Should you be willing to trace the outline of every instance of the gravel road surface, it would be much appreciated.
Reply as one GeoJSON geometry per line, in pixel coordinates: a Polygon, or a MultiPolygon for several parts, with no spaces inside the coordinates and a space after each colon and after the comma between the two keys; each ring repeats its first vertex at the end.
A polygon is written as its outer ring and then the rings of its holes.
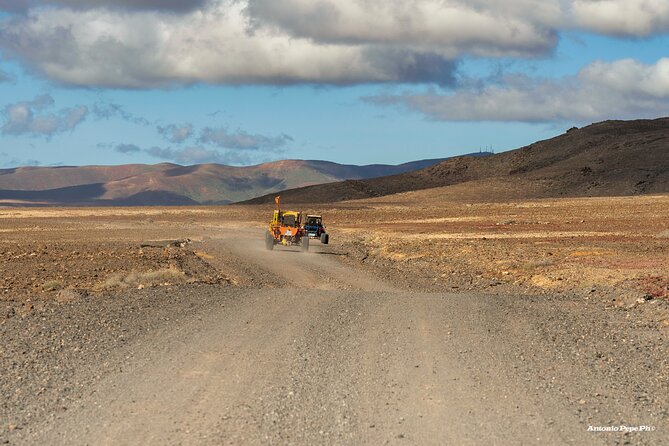
{"type": "Polygon", "coordinates": [[[461,445],[564,444],[665,444],[669,434],[669,372],[667,332],[642,315],[569,298],[499,296],[418,292],[371,276],[369,272],[338,262],[336,249],[314,243],[309,255],[290,249],[262,250],[262,235],[241,239],[223,234],[205,240],[200,247],[224,273],[235,278],[236,285],[195,285],[127,291],[113,295],[83,297],[68,304],[46,303],[22,317],[9,315],[0,326],[3,403],[0,409],[0,441],[10,444],[457,444],[461,445]],[[589,427],[649,426],[650,432],[588,432],[589,427]]]}

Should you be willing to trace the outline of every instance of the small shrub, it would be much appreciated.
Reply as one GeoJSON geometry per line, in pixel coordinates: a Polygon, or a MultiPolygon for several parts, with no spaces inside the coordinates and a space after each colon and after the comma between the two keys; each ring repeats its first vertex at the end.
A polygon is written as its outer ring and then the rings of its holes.
{"type": "Polygon", "coordinates": [[[555,264],[555,261],[552,259],[542,259],[540,260],[535,260],[523,263],[521,266],[521,269],[527,271],[532,271],[539,268],[543,268],[551,266],[555,264]]]}
{"type": "Polygon", "coordinates": [[[133,271],[129,273],[116,273],[109,276],[100,286],[102,289],[125,288],[143,286],[154,286],[166,284],[185,283],[187,280],[185,273],[176,268],[172,267],[153,271],[143,272],[133,271]]]}
{"type": "Polygon", "coordinates": [[[62,282],[57,280],[52,280],[45,282],[42,286],[43,290],[48,292],[61,290],[64,286],[62,282]]]}

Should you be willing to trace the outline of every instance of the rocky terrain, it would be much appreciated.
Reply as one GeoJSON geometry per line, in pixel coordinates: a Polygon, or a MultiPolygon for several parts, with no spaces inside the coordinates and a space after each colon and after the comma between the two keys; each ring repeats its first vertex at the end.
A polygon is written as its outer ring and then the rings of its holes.
{"type": "MultiPolygon", "coordinates": [[[[447,187],[366,200],[353,201],[327,206],[317,205],[297,206],[301,211],[322,213],[342,261],[370,268],[388,280],[401,276],[399,283],[419,283],[423,289],[493,292],[497,290],[528,293],[571,293],[604,299],[619,305],[638,305],[637,301],[664,299],[669,295],[669,277],[665,266],[669,263],[669,227],[665,216],[669,213],[668,196],[519,200],[504,202],[473,201],[457,188],[447,187]]],[[[234,261],[223,270],[212,267],[203,242],[223,227],[262,231],[273,205],[193,208],[9,209],[0,212],[0,230],[5,238],[0,244],[1,265],[0,290],[5,299],[18,299],[30,295],[53,299],[60,290],[76,289],[85,294],[110,288],[195,282],[206,283],[225,281],[245,283],[248,271],[235,272],[234,261]]]]}
{"type": "Polygon", "coordinates": [[[469,201],[451,187],[402,194],[375,199],[346,202],[328,212],[331,224],[341,232],[337,237],[349,242],[355,255],[348,256],[378,268],[379,273],[407,277],[410,281],[422,280],[422,286],[436,289],[471,290],[520,289],[533,294],[575,293],[590,298],[603,300],[614,306],[633,306],[669,297],[669,225],[665,219],[669,209],[669,197],[662,195],[635,197],[520,200],[504,202],[469,201]]]}
{"type": "Polygon", "coordinates": [[[0,440],[9,444],[67,444],[266,443],[327,444],[458,442],[464,444],[663,444],[669,427],[668,388],[669,303],[666,296],[667,219],[669,197],[534,200],[488,203],[431,199],[423,192],[325,207],[310,205],[302,210],[323,212],[333,244],[324,247],[315,242],[309,255],[291,249],[263,250],[262,233],[270,206],[238,206],[197,208],[9,209],[0,211],[4,271],[0,359],[0,440]],[[648,427],[646,432],[589,433],[589,426],[648,427]],[[57,287],[43,286],[54,279],[57,287]]]}

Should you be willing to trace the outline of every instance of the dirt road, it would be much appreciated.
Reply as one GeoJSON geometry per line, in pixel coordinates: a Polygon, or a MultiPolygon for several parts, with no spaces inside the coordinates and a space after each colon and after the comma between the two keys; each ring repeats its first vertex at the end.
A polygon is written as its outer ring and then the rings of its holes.
{"type": "MultiPolygon", "coordinates": [[[[124,292],[113,298],[118,308],[104,318],[121,321],[106,332],[90,328],[97,356],[78,356],[56,366],[68,370],[46,393],[24,392],[23,397],[9,400],[2,413],[10,427],[0,437],[11,444],[604,444],[663,444],[669,436],[667,334],[643,319],[581,300],[411,292],[337,261],[337,251],[314,243],[309,255],[290,250],[263,251],[261,236],[239,239],[220,232],[198,246],[211,262],[236,278],[236,286],[191,286],[124,292]],[[629,433],[588,432],[588,426],[648,426],[653,432],[629,433]],[[150,302],[128,313],[122,302],[150,302]],[[76,388],[65,404],[62,388],[76,388]],[[124,343],[103,341],[121,335],[124,343]]],[[[72,327],[65,322],[56,328],[43,327],[38,336],[64,337],[72,327]]],[[[21,370],[20,351],[4,351],[3,362],[21,370]]],[[[70,321],[69,305],[51,308],[52,317],[70,321]]],[[[3,335],[21,336],[18,319],[3,326],[3,335]]],[[[26,377],[18,387],[46,379],[51,369],[26,377]]],[[[2,383],[6,396],[14,390],[11,383],[2,383]]]]}

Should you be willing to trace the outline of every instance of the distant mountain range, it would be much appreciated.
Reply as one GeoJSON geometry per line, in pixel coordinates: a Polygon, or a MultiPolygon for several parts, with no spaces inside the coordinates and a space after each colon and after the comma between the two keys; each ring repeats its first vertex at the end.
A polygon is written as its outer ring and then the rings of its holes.
{"type": "Polygon", "coordinates": [[[475,153],[458,157],[416,161],[399,165],[345,165],[323,161],[286,160],[245,167],[236,167],[214,164],[183,166],[172,164],[64,167],[28,167],[0,170],[0,206],[41,206],[54,205],[77,206],[184,205],[242,203],[255,204],[271,203],[279,190],[286,203],[323,203],[377,197],[405,192],[446,187],[460,197],[495,200],[572,196],[595,196],[669,193],[669,117],[654,120],[608,121],[578,129],[574,128],[559,136],[500,154],[475,153]]]}
{"type": "Polygon", "coordinates": [[[112,166],[23,167],[0,170],[0,206],[46,206],[50,205],[81,206],[183,205],[224,204],[246,200],[282,190],[352,179],[359,180],[404,173],[422,169],[440,163],[445,159],[429,159],[394,165],[380,164],[360,166],[321,161],[286,160],[245,167],[235,167],[216,164],[206,164],[183,166],[167,163],[152,165],[137,164],[112,166]]]}
{"type": "MultiPolygon", "coordinates": [[[[514,150],[481,158],[464,156],[446,160],[423,169],[374,179],[348,180],[323,187],[318,185],[284,191],[280,194],[286,202],[296,203],[317,202],[324,203],[346,200],[370,198],[419,190],[457,186],[457,194],[475,199],[495,200],[560,197],[630,195],[669,192],[669,117],[654,120],[608,121],[595,124],[580,129],[574,128],[557,137],[514,150]]],[[[272,203],[272,194],[250,200],[249,204],[272,203]]],[[[434,194],[439,194],[440,190],[434,189],[434,194]]]]}

